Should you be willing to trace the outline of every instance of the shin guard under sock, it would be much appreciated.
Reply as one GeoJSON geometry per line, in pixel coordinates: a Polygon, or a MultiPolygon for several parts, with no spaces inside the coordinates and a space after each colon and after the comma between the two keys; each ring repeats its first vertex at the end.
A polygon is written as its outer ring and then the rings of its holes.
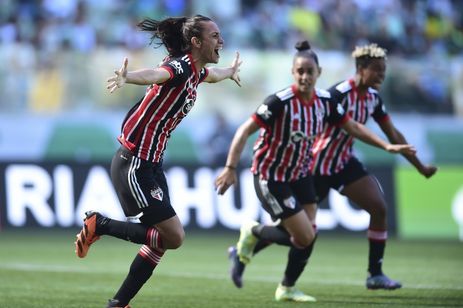
{"type": "Polygon", "coordinates": [[[272,242],[260,239],[257,242],[253,251],[253,255],[255,255],[259,252],[272,244],[272,242]]]}
{"type": "Polygon", "coordinates": [[[368,272],[373,276],[384,274],[382,272],[382,264],[384,255],[385,247],[385,241],[379,241],[369,240],[369,261],[368,272]]]}
{"type": "Polygon", "coordinates": [[[252,228],[252,233],[259,239],[285,246],[293,246],[292,242],[291,242],[289,233],[282,227],[278,226],[277,227],[273,226],[259,225],[252,228]]]}
{"type": "Polygon", "coordinates": [[[118,300],[122,307],[123,307],[129,303],[131,299],[135,296],[142,287],[151,276],[155,267],[159,263],[163,253],[144,245],[140,250],[139,254],[135,258],[132,263],[128,274],[126,278],[118,291],[114,297],[114,299],[118,300]]]}
{"type": "Polygon", "coordinates": [[[297,280],[300,276],[304,270],[307,263],[312,253],[313,249],[317,237],[316,235],[313,241],[309,246],[305,247],[307,248],[300,249],[293,247],[290,248],[288,255],[288,260],[284,276],[282,283],[283,286],[287,286],[289,287],[294,286],[297,280]]]}
{"type": "Polygon", "coordinates": [[[369,248],[368,271],[372,277],[374,276],[383,274],[382,269],[382,264],[384,255],[385,247],[387,236],[387,231],[378,231],[368,230],[369,248]]]}
{"type": "Polygon", "coordinates": [[[136,243],[141,244],[145,244],[147,239],[147,232],[149,227],[139,223],[132,223],[115,220],[105,217],[98,221],[97,228],[97,233],[100,235],[108,235],[113,236],[117,238],[136,243]]]}

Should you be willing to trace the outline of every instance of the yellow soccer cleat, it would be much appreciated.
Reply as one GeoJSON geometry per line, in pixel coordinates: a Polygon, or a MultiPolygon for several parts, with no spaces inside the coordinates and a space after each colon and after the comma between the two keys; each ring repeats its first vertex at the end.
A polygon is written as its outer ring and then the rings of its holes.
{"type": "Polygon", "coordinates": [[[275,294],[275,300],[278,301],[283,301],[304,302],[316,302],[316,299],[313,297],[304,293],[293,286],[294,287],[288,287],[284,286],[280,283],[277,288],[275,294]]]}
{"type": "Polygon", "coordinates": [[[252,228],[260,224],[255,221],[251,221],[242,225],[240,229],[240,236],[238,242],[236,246],[239,259],[242,263],[247,264],[249,263],[252,257],[254,248],[258,240],[252,233],[252,228]]]}

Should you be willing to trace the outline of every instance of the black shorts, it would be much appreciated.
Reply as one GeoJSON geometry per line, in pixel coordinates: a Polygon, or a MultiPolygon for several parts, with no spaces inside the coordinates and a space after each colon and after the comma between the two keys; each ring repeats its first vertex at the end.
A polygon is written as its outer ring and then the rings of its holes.
{"type": "Polygon", "coordinates": [[[325,199],[329,192],[330,188],[337,189],[340,193],[344,187],[349,184],[369,174],[364,165],[353,156],[347,163],[341,171],[335,174],[331,175],[314,175],[315,189],[317,197],[317,202],[321,202],[325,199]]]}
{"type": "Polygon", "coordinates": [[[112,159],[111,168],[111,178],[116,191],[124,213],[128,217],[138,216],[142,223],[148,225],[153,225],[170,218],[176,215],[175,210],[171,207],[167,183],[161,164],[151,162],[143,160],[135,156],[128,150],[121,146],[112,159]]]}
{"type": "Polygon", "coordinates": [[[264,210],[268,212],[273,220],[288,218],[304,209],[300,205],[306,204],[315,203],[316,198],[312,175],[305,177],[293,182],[279,182],[260,179],[258,175],[254,175],[254,185],[257,195],[263,206],[264,210]]]}

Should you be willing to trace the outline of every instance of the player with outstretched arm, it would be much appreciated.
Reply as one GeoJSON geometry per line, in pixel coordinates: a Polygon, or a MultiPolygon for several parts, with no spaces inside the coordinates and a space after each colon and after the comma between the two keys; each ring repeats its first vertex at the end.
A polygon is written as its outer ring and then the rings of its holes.
{"type": "Polygon", "coordinates": [[[192,17],[173,17],[162,20],[145,19],[139,24],[140,30],[152,33],[152,40],[160,40],[159,46],[164,44],[168,55],[158,67],[131,71],[127,70],[128,60],[124,59],[122,67],[115,72],[115,76],[108,79],[108,88],[111,93],[125,84],[147,85],[146,95],[130,109],[123,122],[121,134],[118,139],[121,144],[111,163],[111,177],[125,215],[129,218],[138,218],[141,223],[136,223],[114,220],[93,211],[87,212],[82,231],[77,235],[76,254],[82,258],[87,255],[89,247],[103,235],[108,235],[142,245],[131,265],[127,276],[120,288],[109,302],[107,307],[129,307],[129,303],[150,277],[166,250],[180,247],[184,238],[184,229],[170,202],[168,188],[162,165],[163,157],[170,135],[195,104],[197,87],[202,82],[217,82],[228,78],[240,85],[239,70],[241,63],[238,52],[230,67],[221,68],[216,67],[206,68],[207,63],[218,63],[224,42],[217,24],[208,17],[197,15],[192,17]]]}

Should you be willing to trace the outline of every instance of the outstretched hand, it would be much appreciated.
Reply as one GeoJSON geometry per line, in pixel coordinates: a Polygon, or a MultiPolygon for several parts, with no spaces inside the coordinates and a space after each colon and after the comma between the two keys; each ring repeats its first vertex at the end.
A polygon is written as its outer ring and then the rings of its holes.
{"type": "Polygon", "coordinates": [[[406,155],[414,155],[416,154],[416,150],[414,146],[413,145],[405,144],[389,144],[385,150],[391,153],[398,153],[406,155]]]}
{"type": "Polygon", "coordinates": [[[424,165],[419,171],[424,177],[428,178],[432,177],[437,171],[438,169],[436,166],[428,165],[424,165]]]}
{"type": "Polygon", "coordinates": [[[216,190],[219,195],[223,195],[231,185],[235,184],[237,181],[236,171],[226,167],[217,178],[215,182],[215,186],[216,190]]]}
{"type": "Polygon", "coordinates": [[[237,51],[234,59],[231,65],[232,70],[233,68],[233,73],[231,77],[229,78],[236,82],[237,85],[241,87],[240,79],[239,75],[240,69],[242,62],[239,57],[240,55],[238,51],[237,51]]]}
{"type": "Polygon", "coordinates": [[[116,76],[108,78],[107,81],[109,84],[107,85],[107,89],[109,89],[110,93],[112,93],[117,89],[123,86],[126,82],[127,78],[127,74],[128,58],[124,58],[123,64],[119,70],[115,70],[114,72],[116,76]]]}

